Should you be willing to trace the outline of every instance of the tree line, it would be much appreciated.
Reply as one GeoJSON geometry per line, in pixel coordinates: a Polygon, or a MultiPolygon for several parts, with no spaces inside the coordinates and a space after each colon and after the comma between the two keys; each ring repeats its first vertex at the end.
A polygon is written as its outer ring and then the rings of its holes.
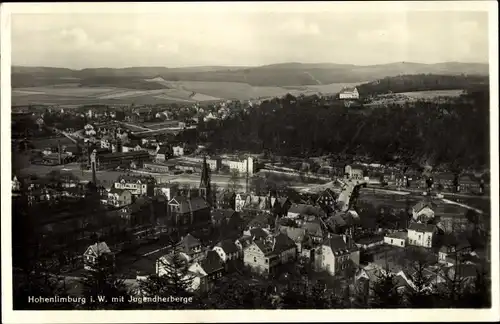
{"type": "Polygon", "coordinates": [[[304,157],[334,154],[362,157],[383,163],[400,162],[410,165],[416,162],[436,166],[452,166],[464,169],[487,167],[489,159],[489,92],[483,89],[471,91],[450,101],[445,102],[419,101],[412,104],[394,104],[360,113],[356,113],[344,107],[332,106],[317,98],[288,96],[265,101],[255,109],[237,113],[233,116],[214,125],[207,131],[208,124],[203,125],[203,131],[213,150],[230,152],[239,151],[250,151],[255,153],[270,152],[278,155],[304,157]]]}

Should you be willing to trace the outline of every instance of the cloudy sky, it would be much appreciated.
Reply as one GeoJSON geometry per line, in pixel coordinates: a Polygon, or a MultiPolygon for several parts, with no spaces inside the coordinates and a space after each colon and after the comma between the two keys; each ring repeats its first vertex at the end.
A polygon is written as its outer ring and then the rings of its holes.
{"type": "Polygon", "coordinates": [[[472,62],[488,62],[488,16],[486,12],[450,11],[446,12],[414,11],[381,13],[377,12],[286,12],[271,10],[266,12],[222,11],[217,12],[177,11],[172,12],[129,14],[124,13],[114,14],[12,14],[12,63],[16,65],[66,67],[78,69],[96,67],[157,66],[172,67],[210,65],[240,65],[250,66],[286,62],[322,63],[327,62],[365,65],[406,61],[429,63],[449,61],[472,62]]]}

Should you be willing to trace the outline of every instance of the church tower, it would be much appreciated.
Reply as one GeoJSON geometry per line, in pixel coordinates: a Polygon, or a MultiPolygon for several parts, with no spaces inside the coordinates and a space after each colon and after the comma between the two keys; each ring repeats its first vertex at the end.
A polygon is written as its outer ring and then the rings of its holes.
{"type": "Polygon", "coordinates": [[[208,165],[206,160],[206,156],[204,156],[202,168],[201,179],[199,188],[200,196],[204,198],[211,207],[212,205],[212,195],[211,188],[210,173],[210,169],[208,165]]]}

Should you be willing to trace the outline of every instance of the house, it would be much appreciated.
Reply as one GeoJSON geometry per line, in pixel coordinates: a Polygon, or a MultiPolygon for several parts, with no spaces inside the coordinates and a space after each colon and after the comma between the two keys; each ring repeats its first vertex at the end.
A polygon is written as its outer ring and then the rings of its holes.
{"type": "Polygon", "coordinates": [[[233,192],[227,191],[225,190],[216,194],[216,204],[218,208],[225,209],[231,209],[235,210],[235,202],[236,194],[233,192]]]}
{"type": "Polygon", "coordinates": [[[382,235],[378,235],[374,234],[376,235],[371,235],[356,239],[356,245],[361,249],[365,250],[370,249],[383,244],[384,242],[384,238],[382,235]]]}
{"type": "Polygon", "coordinates": [[[173,156],[183,156],[185,152],[184,151],[184,147],[182,146],[173,146],[172,148],[172,152],[173,156]]]}
{"type": "Polygon", "coordinates": [[[457,190],[459,192],[472,193],[470,192],[478,193],[480,190],[481,180],[477,178],[472,174],[464,174],[459,177],[458,182],[459,182],[457,190]]]}
{"type": "Polygon", "coordinates": [[[408,232],[400,231],[396,232],[390,233],[384,236],[384,243],[387,244],[395,246],[403,247],[403,249],[406,245],[406,241],[408,240],[408,232]]]}
{"type": "Polygon", "coordinates": [[[114,255],[111,251],[108,246],[105,242],[98,242],[90,246],[89,246],[83,255],[84,269],[87,270],[96,270],[101,268],[112,267],[114,266],[114,255]]]}
{"type": "Polygon", "coordinates": [[[243,210],[247,196],[247,195],[242,193],[238,193],[235,197],[235,210],[236,212],[240,212],[243,210]]]}
{"type": "Polygon", "coordinates": [[[242,258],[243,254],[243,252],[239,249],[237,245],[234,241],[228,239],[220,242],[216,244],[216,245],[213,249],[213,251],[217,252],[217,253],[223,262],[225,263],[232,260],[236,260],[242,258]]]}
{"type": "Polygon", "coordinates": [[[433,237],[436,231],[435,225],[418,223],[411,223],[408,229],[408,244],[413,245],[425,247],[429,248],[432,247],[433,241],[433,237]]]}
{"type": "Polygon", "coordinates": [[[318,206],[314,206],[306,204],[292,204],[287,213],[287,218],[293,218],[291,219],[299,218],[303,218],[307,216],[314,216],[314,218],[320,218],[324,216],[325,214],[323,210],[318,206]]]}
{"type": "Polygon", "coordinates": [[[234,210],[230,209],[217,209],[211,211],[211,215],[212,223],[215,226],[221,226],[229,223],[230,219],[234,216],[236,212],[234,210]]]}
{"type": "Polygon", "coordinates": [[[324,237],[324,232],[321,226],[320,221],[316,220],[312,221],[307,221],[301,224],[301,228],[305,229],[306,234],[311,240],[313,244],[318,244],[322,242],[324,237]]]}
{"type": "Polygon", "coordinates": [[[152,196],[154,192],[154,188],[156,183],[155,179],[152,177],[146,177],[126,175],[121,175],[114,184],[114,188],[119,189],[125,189],[130,191],[134,195],[138,196],[147,195],[152,196]]]}
{"type": "Polygon", "coordinates": [[[132,195],[130,191],[125,189],[123,189],[111,188],[109,192],[108,193],[108,198],[107,202],[109,206],[110,205],[114,207],[118,207],[120,208],[131,204],[132,202],[132,195]]]}
{"type": "Polygon", "coordinates": [[[186,256],[189,261],[196,260],[201,258],[203,253],[201,241],[189,233],[186,236],[182,237],[180,242],[178,243],[178,247],[182,253],[186,256]]]}
{"type": "Polygon", "coordinates": [[[299,253],[301,253],[302,249],[302,245],[303,243],[306,239],[306,230],[303,228],[298,228],[287,226],[280,225],[278,229],[279,232],[286,235],[292,240],[294,241],[297,247],[298,254],[299,253]]]}
{"type": "Polygon", "coordinates": [[[264,196],[252,195],[248,195],[244,204],[243,209],[243,210],[252,211],[268,211],[270,210],[275,198],[273,197],[264,196]]]}
{"type": "Polygon", "coordinates": [[[278,265],[294,262],[297,258],[297,248],[294,241],[284,234],[281,233],[277,235],[270,236],[264,240],[255,241],[244,250],[244,255],[243,259],[244,265],[248,267],[253,271],[257,273],[266,275],[274,273],[275,270],[278,265]]]}
{"type": "Polygon", "coordinates": [[[359,266],[360,262],[360,252],[358,248],[351,237],[346,235],[336,235],[334,234],[324,240],[321,247],[318,251],[317,261],[317,266],[322,270],[326,271],[333,276],[340,274],[344,271],[349,270],[353,270],[359,266]]]}
{"type": "Polygon", "coordinates": [[[338,197],[338,195],[329,188],[327,188],[320,194],[317,200],[317,204],[321,205],[322,206],[329,207],[332,211],[334,208],[335,204],[338,197]]]}
{"type": "Polygon", "coordinates": [[[224,271],[224,267],[223,263],[216,251],[208,251],[206,255],[203,259],[194,262],[189,266],[188,271],[193,277],[195,285],[193,290],[197,290],[202,292],[206,292],[211,290],[214,286],[217,281],[222,278],[224,271]]]}
{"type": "Polygon", "coordinates": [[[254,227],[256,228],[252,228],[243,232],[243,235],[246,236],[250,237],[252,241],[264,240],[270,236],[270,234],[269,230],[258,227],[254,227]]]}
{"type": "Polygon", "coordinates": [[[100,141],[100,147],[106,149],[110,149],[111,147],[112,140],[111,136],[107,135],[106,135],[102,137],[100,141]]]}
{"type": "Polygon", "coordinates": [[[210,206],[208,204],[202,197],[190,197],[176,196],[170,200],[168,204],[169,208],[169,213],[174,225],[188,227],[194,226],[197,227],[205,227],[211,224],[210,206]]]}
{"type": "Polygon", "coordinates": [[[20,191],[21,187],[21,183],[18,179],[17,176],[14,175],[12,181],[12,190],[13,192],[17,192],[20,191]]]}
{"type": "Polygon", "coordinates": [[[358,100],[359,98],[359,93],[356,87],[346,87],[340,91],[339,96],[340,99],[349,99],[358,100]]]}
{"type": "Polygon", "coordinates": [[[344,169],[344,173],[347,178],[350,179],[359,180],[363,180],[364,178],[364,171],[361,167],[357,166],[346,165],[344,169]]]}
{"type": "Polygon", "coordinates": [[[156,153],[155,160],[158,162],[164,162],[169,159],[172,154],[170,148],[166,146],[161,146],[157,152],[156,153]]]}
{"type": "Polygon", "coordinates": [[[427,200],[424,201],[418,202],[417,204],[412,207],[412,216],[415,221],[426,222],[434,218],[435,213],[433,209],[435,209],[437,205],[427,200]]]}

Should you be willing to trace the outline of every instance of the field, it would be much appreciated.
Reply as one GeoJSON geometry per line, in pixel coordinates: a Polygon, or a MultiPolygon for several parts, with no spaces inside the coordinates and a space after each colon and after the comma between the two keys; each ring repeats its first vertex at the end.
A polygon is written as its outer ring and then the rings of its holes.
{"type": "Polygon", "coordinates": [[[350,83],[339,83],[320,85],[294,86],[283,87],[275,86],[253,86],[249,84],[240,82],[185,81],[169,81],[159,77],[152,79],[142,79],[141,81],[161,88],[159,89],[130,89],[103,85],[103,86],[84,85],[77,83],[58,83],[51,85],[36,87],[12,88],[12,105],[46,104],[65,107],[88,104],[157,104],[178,102],[179,103],[211,102],[228,99],[235,100],[261,99],[284,96],[289,93],[296,96],[302,94],[308,95],[320,93],[327,94],[333,94],[339,92],[343,87],[357,85],[350,83]]]}
{"type": "Polygon", "coordinates": [[[456,97],[460,96],[463,92],[463,90],[459,89],[455,89],[457,90],[443,90],[423,91],[409,92],[403,93],[399,93],[397,94],[405,96],[411,99],[431,99],[441,97],[456,97]]]}

